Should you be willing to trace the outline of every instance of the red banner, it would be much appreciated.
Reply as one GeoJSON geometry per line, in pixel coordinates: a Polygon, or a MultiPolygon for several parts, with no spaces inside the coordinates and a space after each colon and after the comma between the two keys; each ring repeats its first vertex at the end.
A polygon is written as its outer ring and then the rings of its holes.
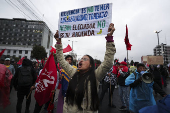
{"type": "Polygon", "coordinates": [[[50,95],[52,90],[54,90],[56,85],[57,79],[57,71],[54,59],[53,53],[52,52],[44,67],[41,73],[37,79],[36,82],[37,84],[38,82],[37,87],[35,91],[35,95],[34,96],[38,104],[41,106],[50,100],[50,95]]]}

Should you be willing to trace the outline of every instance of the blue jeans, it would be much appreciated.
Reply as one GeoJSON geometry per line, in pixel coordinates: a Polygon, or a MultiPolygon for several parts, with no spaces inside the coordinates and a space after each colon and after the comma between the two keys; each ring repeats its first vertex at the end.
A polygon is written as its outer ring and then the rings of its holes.
{"type": "Polygon", "coordinates": [[[129,87],[125,86],[119,86],[119,93],[120,99],[122,103],[122,105],[127,107],[128,110],[129,108],[129,87]]]}

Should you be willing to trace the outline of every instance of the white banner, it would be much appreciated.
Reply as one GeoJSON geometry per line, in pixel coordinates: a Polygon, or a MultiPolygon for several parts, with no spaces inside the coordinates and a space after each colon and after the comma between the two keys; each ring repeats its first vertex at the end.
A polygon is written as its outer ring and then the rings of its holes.
{"type": "Polygon", "coordinates": [[[104,4],[87,7],[83,8],[60,12],[59,19],[58,30],[59,28],[59,37],[62,38],[78,37],[89,36],[94,36],[105,35],[108,33],[108,29],[110,22],[111,24],[112,16],[112,3],[106,3],[108,4],[104,4]]]}

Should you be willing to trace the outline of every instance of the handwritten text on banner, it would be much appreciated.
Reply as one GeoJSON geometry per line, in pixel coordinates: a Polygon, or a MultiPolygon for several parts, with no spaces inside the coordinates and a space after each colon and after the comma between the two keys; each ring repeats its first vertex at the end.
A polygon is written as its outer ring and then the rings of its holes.
{"type": "Polygon", "coordinates": [[[108,4],[104,4],[92,6],[84,8],[77,9],[61,12],[59,18],[59,37],[62,38],[79,37],[87,36],[91,36],[106,35],[108,30],[109,24],[111,23],[112,15],[112,4],[110,3],[106,3],[108,4]]]}

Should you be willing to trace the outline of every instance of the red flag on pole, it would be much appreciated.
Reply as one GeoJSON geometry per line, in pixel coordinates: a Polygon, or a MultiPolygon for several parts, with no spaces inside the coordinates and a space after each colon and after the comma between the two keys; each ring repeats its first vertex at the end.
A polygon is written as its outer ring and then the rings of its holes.
{"type": "Polygon", "coordinates": [[[72,51],[72,49],[68,43],[68,46],[67,47],[63,49],[63,53],[65,53],[71,51],[72,51]]]}
{"type": "Polygon", "coordinates": [[[51,52],[51,54],[44,67],[41,73],[36,81],[37,84],[38,82],[37,87],[35,91],[35,95],[34,96],[38,104],[41,106],[47,102],[50,101],[50,97],[51,91],[55,89],[56,84],[57,80],[57,71],[55,63],[53,54],[51,52]]]}
{"type": "Polygon", "coordinates": [[[56,49],[51,46],[52,49],[50,51],[52,54],[53,52],[56,53],[56,49]]]}
{"type": "Polygon", "coordinates": [[[0,54],[0,59],[2,55],[6,49],[5,49],[1,51],[0,54]]]}
{"type": "Polygon", "coordinates": [[[17,64],[22,65],[23,59],[25,59],[25,57],[24,57],[18,61],[17,64]]]}
{"type": "Polygon", "coordinates": [[[131,46],[133,46],[129,43],[128,34],[128,29],[126,24],[126,33],[124,41],[125,41],[126,46],[127,50],[131,50],[131,46]]]}

